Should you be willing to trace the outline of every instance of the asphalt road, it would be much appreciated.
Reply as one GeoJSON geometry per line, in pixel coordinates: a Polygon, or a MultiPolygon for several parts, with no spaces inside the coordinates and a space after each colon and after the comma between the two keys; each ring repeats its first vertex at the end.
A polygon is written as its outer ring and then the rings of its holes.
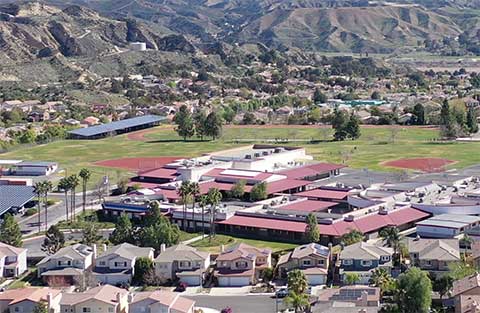
{"type": "MultiPolygon", "coordinates": [[[[224,308],[229,307],[236,313],[276,313],[275,298],[263,295],[249,295],[227,296],[189,295],[184,297],[186,297],[196,301],[196,306],[216,309],[220,311],[224,308]]],[[[278,301],[278,308],[279,310],[283,308],[283,302],[280,298],[278,301]]]]}

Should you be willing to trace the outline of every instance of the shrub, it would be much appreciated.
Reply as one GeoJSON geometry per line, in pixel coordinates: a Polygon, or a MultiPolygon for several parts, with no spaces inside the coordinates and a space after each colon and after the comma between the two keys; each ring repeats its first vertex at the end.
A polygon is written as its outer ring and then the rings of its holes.
{"type": "Polygon", "coordinates": [[[26,210],[24,214],[26,216],[31,216],[37,213],[38,210],[35,208],[30,208],[26,210]]]}

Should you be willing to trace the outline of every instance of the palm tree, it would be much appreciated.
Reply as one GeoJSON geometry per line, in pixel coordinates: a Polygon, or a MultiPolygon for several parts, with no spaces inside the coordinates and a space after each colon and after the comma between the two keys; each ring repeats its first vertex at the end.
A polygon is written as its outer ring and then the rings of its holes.
{"type": "Polygon", "coordinates": [[[395,258],[396,257],[398,257],[399,262],[401,263],[401,256],[400,252],[402,247],[402,236],[399,231],[398,228],[394,227],[387,227],[380,230],[379,235],[382,239],[386,242],[387,246],[393,248],[395,258]]]}
{"type": "Polygon", "coordinates": [[[65,202],[66,220],[68,223],[69,219],[68,198],[68,193],[70,186],[68,179],[65,177],[63,178],[61,178],[58,184],[58,189],[64,192],[65,202]]]}
{"type": "Polygon", "coordinates": [[[70,193],[71,200],[71,204],[70,208],[71,212],[71,218],[73,223],[75,220],[76,200],[76,186],[77,188],[80,183],[80,180],[78,176],[74,174],[75,175],[71,175],[68,179],[70,185],[71,195],[70,193]]]}
{"type": "Polygon", "coordinates": [[[183,218],[182,227],[185,232],[187,228],[186,222],[187,216],[187,214],[186,216],[188,199],[190,195],[190,190],[191,190],[189,181],[183,181],[181,185],[179,190],[177,191],[180,196],[182,200],[183,210],[183,218]]]}
{"type": "Polygon", "coordinates": [[[87,183],[91,176],[91,172],[87,169],[86,168],[82,168],[79,173],[79,175],[82,181],[82,203],[83,201],[82,206],[83,212],[85,215],[86,207],[86,197],[87,187],[87,183]]]}
{"type": "Polygon", "coordinates": [[[202,228],[202,238],[204,238],[205,234],[204,217],[205,208],[209,203],[209,199],[207,195],[201,195],[199,201],[199,203],[201,207],[202,213],[201,212],[202,228]]]}
{"type": "Polygon", "coordinates": [[[53,185],[51,181],[45,181],[41,184],[43,185],[42,188],[44,200],[45,220],[45,229],[47,232],[48,228],[48,193],[52,191],[53,189],[53,185]]]}
{"type": "Polygon", "coordinates": [[[37,201],[38,221],[38,230],[40,233],[41,229],[41,206],[42,198],[44,193],[43,188],[44,190],[44,186],[42,182],[36,182],[34,186],[34,193],[35,193],[37,197],[37,201]]]}
{"type": "Polygon", "coordinates": [[[200,187],[198,182],[192,182],[190,185],[190,194],[192,197],[192,201],[193,205],[192,210],[192,220],[194,224],[194,232],[196,232],[196,225],[194,216],[195,212],[196,199],[200,194],[200,187]]]}
{"type": "Polygon", "coordinates": [[[378,268],[373,271],[369,281],[370,284],[376,287],[380,287],[381,293],[383,293],[387,290],[390,289],[393,283],[393,279],[392,278],[385,268],[378,268]]]}
{"type": "Polygon", "coordinates": [[[301,294],[305,292],[306,291],[308,287],[308,283],[307,279],[305,275],[301,270],[297,269],[296,269],[289,272],[287,278],[288,286],[289,290],[297,294],[301,294]]]}
{"type": "Polygon", "coordinates": [[[292,307],[295,311],[297,313],[302,313],[307,311],[307,310],[310,306],[307,295],[302,293],[298,294],[293,292],[289,292],[291,293],[284,299],[285,304],[288,306],[292,307]]]}
{"type": "Polygon", "coordinates": [[[211,231],[210,236],[210,241],[212,237],[212,235],[215,236],[216,232],[215,228],[215,224],[217,208],[222,199],[222,195],[220,191],[216,188],[211,188],[208,193],[208,201],[211,206],[210,209],[210,227],[211,231]]]}

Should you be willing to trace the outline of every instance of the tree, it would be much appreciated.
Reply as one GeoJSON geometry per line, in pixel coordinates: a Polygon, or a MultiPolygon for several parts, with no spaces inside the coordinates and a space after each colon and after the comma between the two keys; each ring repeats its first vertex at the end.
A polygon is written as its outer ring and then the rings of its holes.
{"type": "Polygon", "coordinates": [[[134,236],[134,230],[130,219],[127,214],[122,213],[118,219],[114,230],[110,236],[109,239],[110,242],[115,245],[127,242],[128,243],[133,243],[134,241],[133,234],[134,236]]]}
{"type": "Polygon", "coordinates": [[[83,212],[85,215],[86,207],[86,198],[87,188],[87,184],[91,176],[91,171],[85,168],[82,168],[79,173],[79,175],[82,181],[82,206],[83,212]]]}
{"type": "Polygon", "coordinates": [[[34,185],[34,193],[35,193],[37,197],[38,225],[38,230],[40,233],[41,229],[41,206],[43,198],[44,190],[44,184],[41,182],[36,182],[34,185]]]}
{"type": "Polygon", "coordinates": [[[83,238],[82,239],[82,243],[87,245],[91,245],[98,242],[102,237],[103,236],[99,235],[99,230],[96,224],[94,223],[85,223],[85,224],[82,230],[82,234],[83,238]]]}
{"type": "Polygon", "coordinates": [[[250,112],[245,112],[242,119],[242,124],[247,125],[251,125],[255,124],[256,120],[256,117],[254,113],[250,112]]]}
{"type": "Polygon", "coordinates": [[[47,305],[46,306],[45,302],[39,302],[35,307],[32,313],[49,313],[49,311],[47,305]]]}
{"type": "Polygon", "coordinates": [[[190,185],[190,193],[192,200],[192,219],[194,227],[194,232],[196,232],[196,224],[194,214],[195,216],[195,210],[196,200],[197,198],[200,194],[200,186],[198,182],[192,182],[190,185]]]}
{"type": "Polygon", "coordinates": [[[58,188],[59,190],[64,192],[65,211],[66,213],[66,221],[69,221],[68,197],[68,192],[70,188],[70,185],[68,180],[66,177],[62,177],[64,178],[61,178],[58,184],[58,188]]]}
{"type": "Polygon", "coordinates": [[[307,279],[305,275],[302,271],[298,269],[295,269],[288,272],[287,280],[289,291],[296,293],[294,294],[302,294],[306,291],[308,287],[308,283],[307,279]]]}
{"type": "Polygon", "coordinates": [[[319,241],[320,239],[320,234],[319,230],[316,216],[312,213],[309,213],[306,218],[306,222],[307,224],[305,232],[305,236],[309,243],[315,243],[319,241]]]}
{"type": "Polygon", "coordinates": [[[424,125],[426,124],[425,115],[425,109],[423,105],[419,103],[415,105],[413,109],[414,119],[413,123],[416,125],[424,125]]]}
{"type": "Polygon", "coordinates": [[[360,277],[358,273],[346,273],[344,279],[346,284],[349,285],[355,285],[359,280],[360,282],[360,277]]]}
{"type": "Polygon", "coordinates": [[[207,119],[205,112],[202,110],[201,110],[193,116],[195,127],[196,136],[200,138],[203,141],[206,131],[206,117],[207,119]]]}
{"type": "Polygon", "coordinates": [[[458,128],[453,112],[451,109],[447,99],[445,99],[442,104],[440,115],[440,131],[442,136],[445,137],[450,138],[455,137],[457,136],[458,128]]]}
{"type": "Polygon", "coordinates": [[[45,235],[45,237],[44,241],[42,245],[42,251],[46,252],[47,255],[52,255],[65,246],[65,237],[64,235],[56,225],[52,225],[48,230],[45,235]]]}
{"type": "Polygon", "coordinates": [[[217,111],[213,111],[208,114],[208,115],[205,122],[205,135],[210,136],[214,140],[221,136],[222,130],[222,124],[223,122],[221,118],[216,112],[217,111]]]}
{"type": "Polygon", "coordinates": [[[137,284],[142,285],[146,284],[146,280],[145,279],[148,273],[154,270],[154,264],[152,260],[146,257],[140,257],[136,259],[134,268],[134,272],[133,281],[137,284]]]}
{"type": "Polygon", "coordinates": [[[220,191],[216,188],[212,188],[208,191],[207,198],[208,196],[208,201],[210,205],[210,227],[211,231],[210,236],[210,241],[212,237],[216,235],[216,222],[215,224],[216,218],[217,206],[219,205],[222,199],[222,195],[220,191]]]}
{"type": "Polygon", "coordinates": [[[449,276],[453,278],[455,280],[459,280],[472,275],[476,273],[477,271],[475,267],[471,264],[465,261],[460,261],[462,262],[455,262],[450,264],[449,267],[449,276]]]}
{"type": "Polygon", "coordinates": [[[204,226],[205,220],[204,218],[205,214],[205,208],[209,203],[209,199],[208,195],[201,195],[199,200],[199,204],[201,207],[201,211],[202,229],[202,238],[204,238],[205,234],[205,224],[204,226]]]}
{"type": "Polygon", "coordinates": [[[371,99],[375,100],[379,100],[381,99],[381,95],[380,92],[376,91],[374,91],[371,95],[371,99]]]}
{"type": "Polygon", "coordinates": [[[332,127],[334,130],[334,140],[337,141],[341,141],[345,140],[348,136],[348,134],[346,130],[347,120],[345,113],[337,108],[335,108],[334,112],[334,116],[332,122],[332,127]]]}
{"type": "Polygon", "coordinates": [[[364,237],[364,234],[360,231],[353,229],[351,229],[348,233],[344,234],[341,238],[341,242],[345,245],[347,246],[350,245],[363,241],[364,237]]]}
{"type": "Polygon", "coordinates": [[[260,182],[262,183],[258,183],[253,186],[250,192],[250,200],[256,202],[254,201],[259,201],[267,199],[268,195],[267,190],[267,184],[264,182],[260,182]]]}
{"type": "Polygon", "coordinates": [[[379,231],[379,235],[382,239],[387,245],[389,247],[393,248],[394,253],[394,257],[400,262],[401,262],[401,254],[400,254],[402,243],[402,237],[398,228],[394,227],[385,227],[379,231]]]}
{"type": "Polygon", "coordinates": [[[71,193],[70,196],[71,206],[70,204],[71,215],[70,213],[72,222],[75,221],[76,200],[76,186],[77,188],[80,183],[80,178],[75,174],[73,175],[72,175],[67,178],[69,185],[71,193]]]}
{"type": "Polygon", "coordinates": [[[182,201],[183,216],[182,227],[185,232],[187,229],[187,206],[191,193],[191,183],[188,181],[182,181],[182,183],[180,187],[177,192],[180,196],[182,201]]]}
{"type": "Polygon", "coordinates": [[[316,88],[314,92],[313,99],[314,102],[317,103],[325,103],[327,102],[327,98],[325,94],[323,94],[321,90],[318,88],[316,88]]]}
{"type": "Polygon", "coordinates": [[[179,136],[180,136],[186,141],[188,137],[189,138],[193,137],[195,134],[195,128],[194,121],[190,112],[187,106],[186,105],[182,105],[179,109],[179,110],[175,115],[173,119],[174,123],[178,126],[175,129],[179,136]]]}
{"type": "Polygon", "coordinates": [[[360,123],[358,118],[352,113],[348,121],[345,126],[345,131],[347,134],[348,138],[355,140],[359,138],[361,134],[360,129],[360,123]]]}
{"type": "Polygon", "coordinates": [[[421,270],[419,268],[413,267],[406,272],[400,275],[397,280],[397,291],[395,295],[395,302],[402,313],[409,313],[413,312],[422,313],[428,313],[430,309],[432,301],[432,285],[428,273],[421,270]]]}
{"type": "Polygon", "coordinates": [[[48,227],[48,193],[52,191],[53,189],[53,185],[51,181],[44,181],[43,184],[43,194],[44,202],[45,220],[45,228],[47,231],[48,227]]]}
{"type": "Polygon", "coordinates": [[[373,271],[369,281],[370,284],[376,287],[380,288],[382,293],[393,290],[394,288],[395,281],[394,280],[385,268],[378,268],[373,271]]]}
{"type": "Polygon", "coordinates": [[[241,199],[244,197],[245,191],[246,181],[244,180],[239,180],[238,182],[233,185],[230,191],[230,197],[237,199],[241,199]]]}
{"type": "Polygon", "coordinates": [[[169,246],[179,243],[180,231],[177,224],[173,224],[164,216],[160,215],[157,220],[154,224],[140,229],[139,238],[140,245],[146,247],[150,247],[154,248],[156,252],[160,252],[162,244],[169,246]]]}
{"type": "Polygon", "coordinates": [[[293,308],[296,313],[302,313],[307,311],[310,306],[308,295],[301,293],[299,294],[291,291],[287,297],[285,297],[284,301],[286,305],[293,308]]]}
{"type": "Polygon", "coordinates": [[[479,128],[478,126],[477,119],[474,108],[469,108],[467,112],[467,116],[466,125],[469,132],[469,133],[473,134],[478,132],[479,128]]]}
{"type": "Polygon", "coordinates": [[[4,216],[3,222],[0,226],[0,241],[9,245],[16,247],[22,247],[23,242],[22,240],[22,236],[20,228],[17,222],[14,218],[12,214],[6,213],[4,216]]]}
{"type": "Polygon", "coordinates": [[[450,291],[453,286],[453,278],[449,275],[443,275],[436,279],[433,283],[433,290],[439,293],[441,300],[450,291]]]}

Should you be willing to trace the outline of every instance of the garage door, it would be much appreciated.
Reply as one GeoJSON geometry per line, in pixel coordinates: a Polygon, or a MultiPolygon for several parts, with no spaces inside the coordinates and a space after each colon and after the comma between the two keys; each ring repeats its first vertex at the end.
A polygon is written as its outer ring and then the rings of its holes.
{"type": "Polygon", "coordinates": [[[315,286],[318,285],[322,285],[326,283],[326,275],[307,275],[307,278],[309,285],[315,286]]]}
{"type": "Polygon", "coordinates": [[[198,276],[184,276],[180,278],[180,281],[185,283],[189,286],[198,286],[201,284],[200,281],[200,277],[198,276]]]}
{"type": "Polygon", "coordinates": [[[233,287],[238,287],[247,286],[250,284],[250,280],[249,277],[219,277],[218,282],[219,282],[219,286],[226,287],[228,286],[233,287]]]}

